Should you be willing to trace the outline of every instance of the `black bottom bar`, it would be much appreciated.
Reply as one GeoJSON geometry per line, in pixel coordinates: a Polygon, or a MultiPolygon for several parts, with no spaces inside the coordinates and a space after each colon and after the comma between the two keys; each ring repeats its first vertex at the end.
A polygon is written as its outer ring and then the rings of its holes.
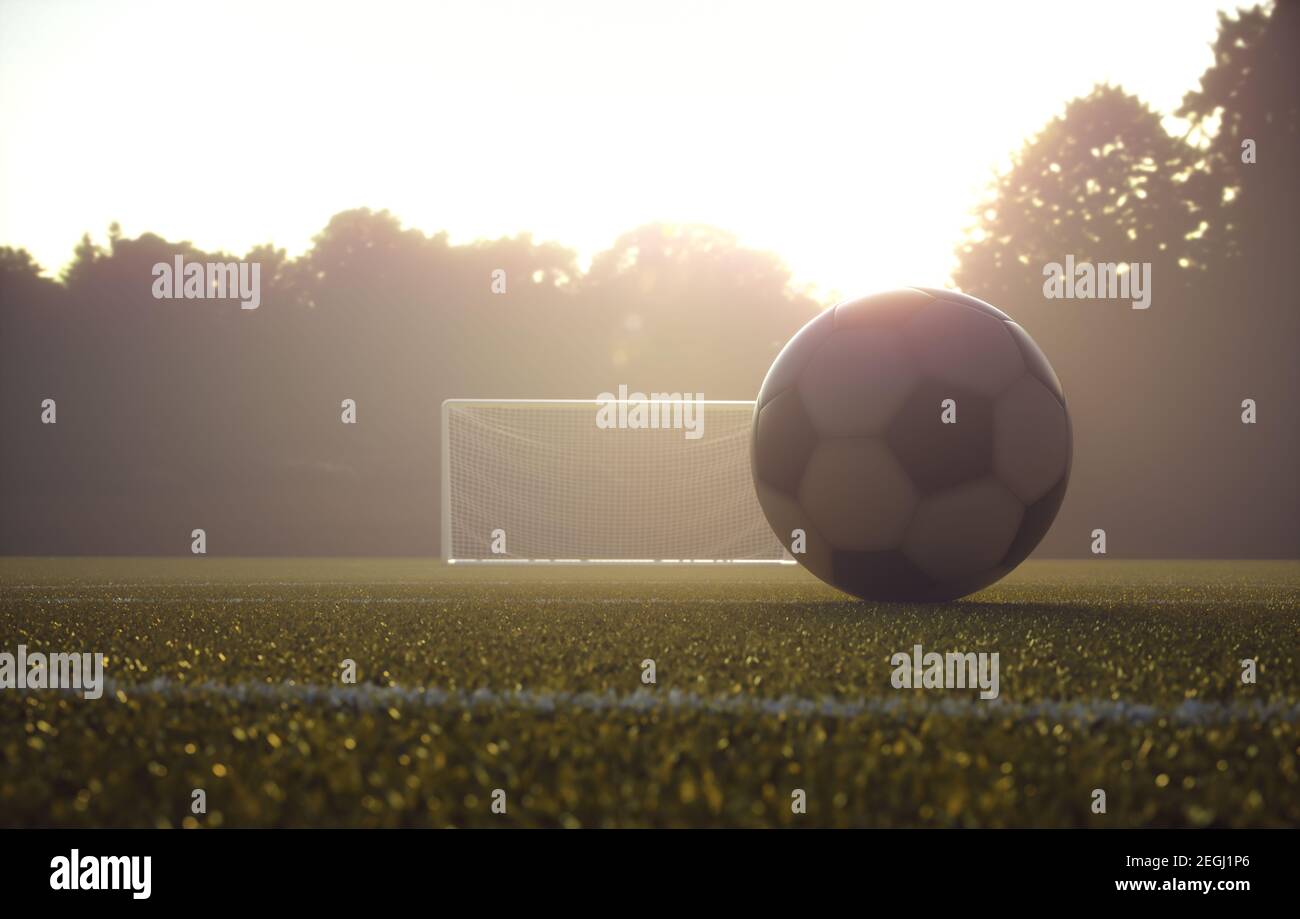
{"type": "Polygon", "coordinates": [[[173,905],[252,906],[272,900],[296,906],[353,904],[385,909],[404,899],[427,903],[431,910],[451,908],[450,895],[499,904],[514,895],[534,904],[559,897],[578,901],[614,893],[622,899],[591,900],[588,905],[635,909],[640,901],[683,909],[702,886],[732,901],[825,895],[836,888],[864,906],[896,901],[924,910],[947,905],[1130,903],[1175,908],[1198,902],[1228,909],[1263,895],[1276,897],[1293,888],[1282,876],[1294,863],[1294,837],[1283,831],[811,831],[802,833],[746,831],[390,831],[290,830],[277,831],[28,830],[1,832],[5,902],[35,898],[87,906],[118,901],[128,905],[144,879],[102,856],[149,856],[149,902],[173,905]],[[67,867],[74,849],[81,867],[77,890],[52,888],[52,882],[70,887],[67,867]],[[117,871],[120,890],[80,889],[117,871]]]}

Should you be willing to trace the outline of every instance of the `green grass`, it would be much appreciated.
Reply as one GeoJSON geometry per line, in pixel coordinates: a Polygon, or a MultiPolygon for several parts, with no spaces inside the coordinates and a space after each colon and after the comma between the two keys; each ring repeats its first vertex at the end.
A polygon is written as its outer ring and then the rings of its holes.
{"type": "Polygon", "coordinates": [[[424,560],[0,559],[0,651],[103,651],[112,685],[99,702],[56,691],[0,690],[0,825],[532,825],[1079,826],[1300,824],[1300,562],[1036,562],[967,601],[930,607],[854,603],[799,570],[764,567],[452,568],[424,560]],[[895,691],[890,656],[919,643],[927,650],[999,652],[1000,699],[981,703],[973,690],[895,691]],[[339,663],[357,662],[359,685],[340,689],[339,663]],[[1239,661],[1259,661],[1258,684],[1242,685],[1239,661]],[[193,788],[207,790],[208,814],[189,815],[193,788]],[[807,814],[791,814],[790,792],[807,790],[807,814]],[[488,809],[495,787],[507,791],[506,815],[488,809]],[[657,685],[641,684],[641,661],[656,661],[657,685]],[[1107,814],[1090,812],[1094,788],[1107,791],[1107,814]]]}

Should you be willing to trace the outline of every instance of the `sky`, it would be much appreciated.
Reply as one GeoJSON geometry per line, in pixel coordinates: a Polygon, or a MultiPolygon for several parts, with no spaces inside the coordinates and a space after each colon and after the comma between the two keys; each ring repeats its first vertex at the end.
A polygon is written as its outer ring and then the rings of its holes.
{"type": "Polygon", "coordinates": [[[1211,62],[1217,9],[1237,6],[1209,0],[1067,3],[867,2],[500,2],[305,4],[274,2],[212,4],[0,0],[0,245],[24,246],[51,275],[64,266],[84,231],[103,242],[113,220],[131,237],[146,231],[237,254],[269,240],[297,255],[337,212],[354,207],[388,208],[408,226],[466,241],[526,232],[576,248],[584,259],[646,221],[711,224],[783,257],[799,283],[844,296],[909,285],[944,285],[955,265],[954,250],[992,178],[1026,139],[1099,81],[1119,84],[1162,112],[1173,111],[1211,62]]]}

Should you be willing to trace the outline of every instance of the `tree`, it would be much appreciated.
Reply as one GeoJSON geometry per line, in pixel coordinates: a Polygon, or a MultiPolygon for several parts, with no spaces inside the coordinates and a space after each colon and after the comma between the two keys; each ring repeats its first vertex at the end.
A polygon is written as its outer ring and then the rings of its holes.
{"type": "Polygon", "coordinates": [[[1198,89],[1188,93],[1178,114],[1190,121],[1198,146],[1197,168],[1207,176],[1206,234],[1215,258],[1207,291],[1215,304],[1211,323],[1217,343],[1203,364],[1224,403],[1254,398],[1261,414],[1240,467],[1232,469],[1237,481],[1225,489],[1238,500],[1223,508],[1221,526],[1252,531],[1271,554],[1300,555],[1300,477],[1294,472],[1300,465],[1300,315],[1292,266],[1300,246],[1300,27],[1300,1],[1280,0],[1269,9],[1256,7],[1233,16],[1221,12],[1213,64],[1203,75],[1198,89]]]}
{"type": "Polygon", "coordinates": [[[1067,500],[1042,549],[1063,554],[1080,552],[1082,536],[1098,526],[1124,533],[1126,550],[1135,554],[1192,553],[1207,539],[1214,508],[1192,504],[1203,518],[1189,526],[1187,492],[1206,490],[1192,473],[1205,467],[1186,460],[1207,451],[1203,412],[1207,381],[1193,372],[1213,337],[1203,320],[1209,305],[1199,296],[1206,263],[1197,232],[1201,220],[1196,193],[1204,187],[1189,175],[1189,146],[1163,129],[1159,114],[1118,88],[1104,86],[1071,103],[1015,156],[1010,170],[998,177],[967,242],[959,249],[958,286],[1005,309],[1035,337],[1051,359],[1063,383],[1075,428],[1074,465],[1067,500]],[[1150,263],[1152,307],[1142,312],[1126,301],[1049,299],[1044,294],[1045,266],[1065,263],[1068,255],[1077,263],[1150,263]]]}

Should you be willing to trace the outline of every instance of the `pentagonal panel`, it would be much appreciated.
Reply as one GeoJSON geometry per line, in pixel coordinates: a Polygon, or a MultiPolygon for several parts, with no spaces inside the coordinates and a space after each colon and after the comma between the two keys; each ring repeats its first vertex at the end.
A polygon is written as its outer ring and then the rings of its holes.
{"type": "Polygon", "coordinates": [[[756,488],[761,507],[772,529],[789,552],[813,574],[829,583],[833,583],[833,559],[831,546],[812,523],[808,514],[794,499],[760,482],[756,482],[756,488]],[[803,554],[794,552],[793,540],[795,530],[803,530],[805,542],[803,554]]]}
{"type": "Polygon", "coordinates": [[[804,469],[816,443],[816,434],[806,416],[797,391],[787,390],[776,395],[757,412],[752,450],[753,470],[756,478],[792,496],[797,492],[804,469]]]}
{"type": "Polygon", "coordinates": [[[921,493],[930,493],[983,477],[993,469],[993,410],[991,401],[979,393],[951,384],[927,380],[915,388],[891,423],[886,436],[887,442],[906,472],[921,493]],[[944,402],[950,399],[955,403],[955,423],[944,423],[944,402]]]}
{"type": "Polygon", "coordinates": [[[935,580],[950,581],[971,577],[996,567],[1005,555],[1017,532],[1024,512],[1022,503],[1000,483],[990,477],[930,496],[921,501],[904,538],[902,549],[921,571],[935,580]]]}
{"type": "Polygon", "coordinates": [[[1014,322],[1008,322],[1007,327],[1020,350],[1029,373],[1046,386],[1058,400],[1064,403],[1064,395],[1060,381],[1050,363],[1042,351],[1024,329],[1014,322]]]}
{"type": "Polygon", "coordinates": [[[865,552],[836,549],[833,554],[834,585],[863,599],[886,601],[925,600],[937,586],[899,550],[865,552]]]}
{"type": "Polygon", "coordinates": [[[994,470],[997,477],[1027,506],[1045,495],[1064,476],[1069,459],[1070,437],[1065,408],[1049,390],[1033,376],[1026,374],[994,401],[994,470]]]}
{"type": "Polygon", "coordinates": [[[834,309],[836,330],[866,325],[882,328],[902,329],[903,324],[915,316],[921,307],[933,301],[933,297],[919,290],[911,288],[881,293],[838,304],[834,309]]]}
{"type": "Polygon", "coordinates": [[[1018,348],[1005,322],[979,310],[947,300],[938,299],[921,309],[908,326],[907,335],[921,368],[927,376],[960,385],[990,397],[995,396],[1021,376],[1025,368],[1018,348]]]}
{"type": "Polygon", "coordinates": [[[787,343],[774,361],[759,391],[758,403],[761,408],[772,397],[793,386],[811,358],[834,328],[834,309],[827,309],[804,325],[787,343]]]}
{"type": "Polygon", "coordinates": [[[1068,486],[1068,468],[1066,473],[1058,483],[1046,494],[1027,508],[1017,533],[999,565],[1008,572],[1025,560],[1032,552],[1046,534],[1055,518],[1062,503],[1068,486]]]}
{"type": "Polygon", "coordinates": [[[801,376],[798,386],[807,413],[819,433],[828,436],[866,436],[882,432],[916,381],[916,375],[900,334],[874,323],[835,331],[824,343],[801,376]]]}
{"type": "Polygon", "coordinates": [[[920,287],[915,289],[926,293],[937,299],[943,299],[962,304],[978,310],[996,318],[1007,321],[1011,321],[1009,316],[1000,310],[988,303],[975,297],[957,291],[920,287]]]}
{"type": "Polygon", "coordinates": [[[808,513],[816,527],[835,549],[874,551],[897,548],[918,499],[910,481],[886,446],[875,439],[841,439],[820,442],[808,462],[799,489],[799,503],[808,513]]]}

